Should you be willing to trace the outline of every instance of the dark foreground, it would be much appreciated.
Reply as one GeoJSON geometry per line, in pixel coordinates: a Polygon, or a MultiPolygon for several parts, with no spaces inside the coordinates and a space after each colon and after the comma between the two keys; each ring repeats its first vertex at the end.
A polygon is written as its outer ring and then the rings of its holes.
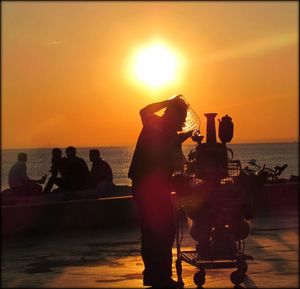
{"type": "MultiPolygon", "coordinates": [[[[118,288],[142,288],[142,276],[143,264],[139,253],[140,237],[138,227],[135,225],[127,228],[103,229],[85,231],[45,234],[9,238],[2,241],[2,264],[1,287],[45,287],[118,288]]],[[[246,281],[240,285],[246,288],[299,288],[299,249],[298,226],[298,209],[284,211],[261,212],[252,222],[252,233],[246,240],[246,246],[245,253],[253,256],[255,261],[248,261],[249,266],[246,281]]],[[[229,279],[230,273],[235,269],[207,269],[205,288],[233,288],[233,285],[229,279]]],[[[197,269],[183,262],[183,279],[187,288],[196,288],[193,282],[193,276],[197,269]]],[[[194,250],[194,242],[186,231],[181,249],[186,250],[194,250]]],[[[176,250],[174,246],[173,253],[173,260],[176,261],[176,250]]],[[[176,280],[176,272],[174,267],[173,276],[176,280]]]]}

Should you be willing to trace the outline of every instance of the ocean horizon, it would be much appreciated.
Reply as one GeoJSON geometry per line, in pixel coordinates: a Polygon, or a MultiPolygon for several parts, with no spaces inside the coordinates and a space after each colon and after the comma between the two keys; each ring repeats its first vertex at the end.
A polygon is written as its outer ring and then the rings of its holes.
{"type": "MultiPolygon", "coordinates": [[[[272,168],[277,165],[289,164],[287,168],[282,174],[282,177],[288,178],[292,175],[299,175],[299,142],[274,142],[270,143],[231,143],[226,146],[232,149],[234,153],[233,159],[239,159],[244,167],[250,159],[257,159],[257,164],[272,168]]],[[[1,166],[1,190],[8,188],[8,175],[10,167],[16,162],[17,154],[22,151],[28,154],[27,167],[27,173],[30,178],[39,178],[46,173],[50,178],[51,154],[52,147],[48,148],[18,148],[2,149],[1,166]]],[[[99,149],[102,158],[111,165],[114,177],[114,183],[117,185],[131,185],[131,180],[127,178],[127,174],[135,145],[129,146],[103,146],[77,147],[77,155],[85,160],[89,168],[91,168],[91,163],[89,160],[89,149],[99,149]]],[[[183,144],[183,154],[187,157],[188,153],[196,147],[196,144],[183,144]]],[[[62,149],[64,155],[64,146],[62,149]]]]}
{"type": "MultiPolygon", "coordinates": [[[[272,141],[252,141],[232,142],[226,145],[241,145],[260,144],[283,144],[294,143],[299,144],[299,140],[276,140],[272,141]]],[[[121,145],[91,145],[77,146],[73,144],[68,144],[71,146],[73,146],[79,149],[90,148],[94,147],[97,148],[101,147],[102,148],[106,148],[125,147],[135,147],[135,144],[131,144],[125,145],[127,144],[121,145]]],[[[50,146],[34,147],[35,146],[29,147],[17,147],[1,148],[1,151],[10,150],[18,150],[39,149],[51,149],[55,147],[61,148],[63,151],[67,146],[58,146],[52,145],[54,146],[50,146]]],[[[182,146],[190,145],[194,145],[194,143],[186,143],[182,146]]]]}

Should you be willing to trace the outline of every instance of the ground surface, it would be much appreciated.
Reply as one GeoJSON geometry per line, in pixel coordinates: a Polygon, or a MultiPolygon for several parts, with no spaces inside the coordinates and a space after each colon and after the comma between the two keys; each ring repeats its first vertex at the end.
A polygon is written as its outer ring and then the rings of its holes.
{"type": "MultiPolygon", "coordinates": [[[[137,227],[129,229],[116,229],[108,231],[93,231],[82,233],[59,235],[47,235],[23,238],[2,242],[2,266],[1,287],[25,287],[29,288],[44,287],[77,287],[86,288],[90,287],[107,288],[142,288],[142,276],[143,264],[139,253],[140,237],[137,227]]],[[[294,210],[287,213],[260,214],[252,222],[252,233],[246,240],[246,246],[245,253],[253,256],[255,261],[248,261],[248,267],[247,277],[242,286],[248,288],[299,288],[299,259],[298,212],[294,210]]],[[[205,288],[233,288],[233,285],[229,279],[230,273],[235,269],[207,269],[205,288]]],[[[183,277],[186,288],[195,288],[193,281],[193,276],[197,269],[187,263],[183,263],[183,277]]],[[[195,243],[186,231],[182,245],[182,250],[193,250],[195,243]]],[[[173,252],[173,260],[177,259],[175,246],[173,252]]],[[[176,272],[174,267],[173,273],[176,280],[176,272]]]]}

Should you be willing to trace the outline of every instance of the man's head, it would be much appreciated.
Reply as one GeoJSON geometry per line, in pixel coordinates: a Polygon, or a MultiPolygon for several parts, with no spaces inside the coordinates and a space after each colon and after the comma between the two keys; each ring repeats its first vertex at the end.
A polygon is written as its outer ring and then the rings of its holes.
{"type": "Polygon", "coordinates": [[[26,162],[27,160],[27,154],[22,152],[20,152],[17,157],[17,160],[20,161],[26,162]]]}
{"type": "Polygon", "coordinates": [[[58,148],[53,148],[52,151],[52,156],[55,158],[61,158],[62,156],[62,150],[58,148]]]}
{"type": "Polygon", "coordinates": [[[67,158],[72,158],[76,156],[76,148],[72,146],[68,146],[65,150],[67,158]]]}
{"type": "Polygon", "coordinates": [[[175,131],[180,131],[184,125],[187,114],[188,105],[186,103],[183,98],[175,98],[177,99],[173,99],[167,107],[165,111],[163,116],[165,120],[167,125],[172,129],[177,130],[175,131]]]}
{"type": "Polygon", "coordinates": [[[91,162],[99,158],[100,158],[100,151],[97,149],[93,149],[89,151],[89,157],[91,162]]]}

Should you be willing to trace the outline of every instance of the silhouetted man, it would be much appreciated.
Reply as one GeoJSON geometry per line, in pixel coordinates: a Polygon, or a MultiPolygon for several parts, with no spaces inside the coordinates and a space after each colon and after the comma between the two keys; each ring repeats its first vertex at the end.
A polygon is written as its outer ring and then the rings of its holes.
{"type": "Polygon", "coordinates": [[[88,188],[89,184],[89,170],[87,165],[85,161],[81,158],[76,156],[76,148],[72,146],[68,146],[65,151],[67,158],[66,182],[66,185],[68,189],[73,190],[79,190],[88,188]]]}
{"type": "Polygon", "coordinates": [[[100,157],[100,152],[98,149],[94,149],[89,151],[89,156],[90,160],[92,163],[92,165],[90,173],[90,184],[92,188],[96,188],[99,193],[105,192],[105,190],[109,191],[112,190],[113,186],[113,177],[112,170],[109,164],[100,157]]]}
{"type": "Polygon", "coordinates": [[[52,175],[49,179],[43,191],[43,193],[50,193],[53,186],[55,183],[58,187],[59,188],[54,191],[58,192],[65,191],[67,188],[66,178],[67,172],[67,159],[64,157],[62,157],[62,153],[61,149],[55,147],[52,151],[52,157],[51,162],[52,164],[50,172],[52,173],[52,175]],[[60,173],[60,177],[58,176],[60,173]]]}
{"type": "Polygon", "coordinates": [[[144,264],[143,281],[145,286],[176,288],[179,284],[171,278],[172,274],[172,248],[175,236],[175,229],[172,203],[170,194],[172,190],[172,173],[177,170],[182,168],[183,164],[183,157],[181,147],[181,143],[193,134],[190,132],[182,134],[177,133],[182,130],[187,114],[187,105],[183,99],[178,96],[173,99],[151,104],[142,109],[140,112],[143,127],[138,139],[130,167],[128,177],[132,179],[132,191],[139,213],[141,229],[141,253],[144,264]],[[164,115],[160,117],[154,114],[165,107],[164,115]]]}
{"type": "Polygon", "coordinates": [[[18,154],[17,161],[11,168],[9,172],[9,185],[13,193],[26,196],[27,195],[38,195],[42,193],[42,186],[38,184],[43,184],[45,181],[47,176],[45,175],[40,179],[37,180],[31,179],[27,176],[27,168],[26,164],[27,158],[27,154],[22,152],[18,154]]]}

